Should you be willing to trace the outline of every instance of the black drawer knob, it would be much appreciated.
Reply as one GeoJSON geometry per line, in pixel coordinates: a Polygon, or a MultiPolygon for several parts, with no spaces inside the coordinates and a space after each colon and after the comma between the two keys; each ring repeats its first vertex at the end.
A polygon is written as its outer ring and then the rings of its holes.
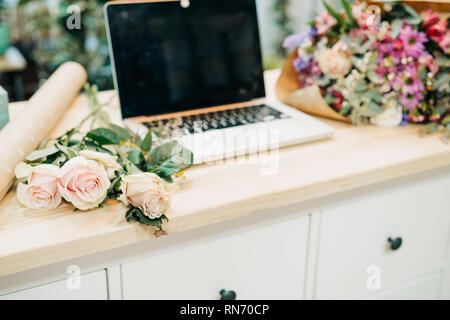
{"type": "Polygon", "coordinates": [[[389,237],[388,240],[390,247],[390,249],[394,251],[398,250],[401,246],[403,241],[401,237],[395,238],[393,238],[389,237]]]}
{"type": "Polygon", "coordinates": [[[237,296],[235,292],[231,290],[227,290],[223,289],[220,291],[221,299],[222,300],[236,300],[236,296],[237,296]]]}

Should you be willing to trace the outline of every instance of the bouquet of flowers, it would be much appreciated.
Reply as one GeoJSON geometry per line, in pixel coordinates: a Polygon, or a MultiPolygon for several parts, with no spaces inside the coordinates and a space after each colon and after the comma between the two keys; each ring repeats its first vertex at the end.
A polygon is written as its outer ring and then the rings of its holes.
{"type": "Polygon", "coordinates": [[[286,62],[276,88],[279,99],[304,111],[358,124],[370,122],[382,126],[395,126],[410,122],[429,124],[425,127],[427,132],[442,131],[446,138],[450,137],[450,107],[449,103],[450,89],[450,32],[447,20],[428,10],[419,15],[413,8],[403,3],[393,2],[368,6],[366,2],[356,2],[351,4],[346,0],[341,0],[343,8],[339,13],[324,2],[327,11],[320,14],[310,24],[310,30],[303,34],[291,35],[284,40],[284,47],[294,50],[286,62]]]}
{"type": "Polygon", "coordinates": [[[172,175],[179,176],[193,164],[193,153],[174,141],[170,141],[173,124],[156,125],[143,137],[125,128],[111,123],[107,113],[101,109],[107,104],[100,104],[97,98],[97,87],[85,86],[92,112],[77,127],[73,128],[60,137],[43,141],[39,147],[26,157],[27,163],[23,162],[18,164],[15,171],[18,182],[16,195],[19,202],[26,207],[37,210],[45,210],[57,208],[64,200],[72,204],[76,210],[88,210],[100,207],[107,199],[120,200],[129,208],[125,218],[155,227],[161,235],[163,222],[168,220],[166,214],[170,206],[170,185],[173,181],[172,175]],[[99,122],[105,126],[93,129],[86,133],[81,132],[81,128],[91,120],[91,126],[99,122]]]}

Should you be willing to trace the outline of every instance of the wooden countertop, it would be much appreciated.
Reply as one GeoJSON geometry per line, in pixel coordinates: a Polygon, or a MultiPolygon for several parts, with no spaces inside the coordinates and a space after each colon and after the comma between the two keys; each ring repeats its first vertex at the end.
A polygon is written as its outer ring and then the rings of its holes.
{"type": "MultiPolygon", "coordinates": [[[[230,162],[196,167],[187,171],[187,183],[173,195],[172,207],[169,214],[170,221],[164,229],[170,234],[252,214],[260,211],[314,199],[361,187],[450,165],[450,147],[442,141],[439,134],[419,138],[417,126],[412,126],[389,129],[370,126],[356,127],[332,121],[326,121],[336,129],[333,139],[281,149],[279,153],[279,169],[276,175],[261,175],[261,170],[269,165],[230,162]]],[[[40,212],[23,208],[16,202],[14,190],[10,192],[0,205],[0,276],[6,275],[53,263],[135,243],[155,237],[151,228],[133,223],[127,223],[124,218],[125,208],[116,201],[90,212],[74,212],[69,205],[63,205],[55,210],[40,212]]],[[[53,134],[61,133],[70,125],[76,124],[88,111],[86,97],[80,96],[69,110],[53,134]]],[[[278,72],[269,72],[267,78],[268,96],[273,95],[273,85],[278,72]]],[[[107,109],[115,120],[119,119],[117,102],[107,109]]],[[[114,92],[103,92],[100,100],[108,100],[114,92]]],[[[20,109],[20,103],[11,105],[11,114],[20,109]]]]}

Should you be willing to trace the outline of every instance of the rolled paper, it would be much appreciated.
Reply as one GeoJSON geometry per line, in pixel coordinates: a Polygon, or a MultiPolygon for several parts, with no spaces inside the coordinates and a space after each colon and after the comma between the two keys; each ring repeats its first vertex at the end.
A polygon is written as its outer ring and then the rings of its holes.
{"type": "Polygon", "coordinates": [[[306,113],[341,121],[350,122],[350,120],[337,112],[324,101],[319,87],[315,85],[303,88],[300,89],[298,83],[298,75],[294,69],[293,62],[296,57],[296,53],[295,51],[289,55],[284,64],[279,78],[275,87],[277,98],[284,103],[306,113]]]}
{"type": "Polygon", "coordinates": [[[60,118],[78,95],[83,85],[87,79],[87,74],[84,68],[80,64],[73,62],[66,62],[57,69],[41,87],[30,99],[20,113],[11,120],[0,132],[0,201],[4,197],[13,182],[15,174],[14,172],[16,165],[25,159],[27,155],[37,148],[41,142],[47,137],[60,118]]]}

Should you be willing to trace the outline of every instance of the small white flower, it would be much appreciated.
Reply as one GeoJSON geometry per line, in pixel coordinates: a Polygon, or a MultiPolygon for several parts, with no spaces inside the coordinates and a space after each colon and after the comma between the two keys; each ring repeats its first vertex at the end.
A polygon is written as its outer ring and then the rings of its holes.
{"type": "Polygon", "coordinates": [[[403,118],[402,107],[397,105],[396,107],[389,107],[381,113],[375,116],[371,117],[370,121],[371,121],[372,124],[383,127],[394,127],[399,126],[403,118]]]}

